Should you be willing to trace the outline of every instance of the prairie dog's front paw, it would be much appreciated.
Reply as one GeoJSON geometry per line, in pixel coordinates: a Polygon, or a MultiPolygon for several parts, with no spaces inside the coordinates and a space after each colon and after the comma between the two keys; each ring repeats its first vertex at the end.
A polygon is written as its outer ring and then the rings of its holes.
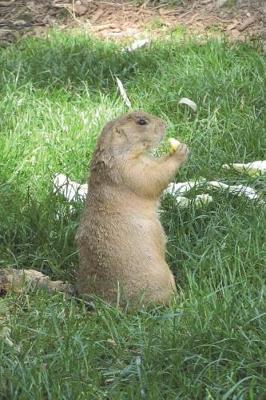
{"type": "Polygon", "coordinates": [[[170,147],[169,152],[169,154],[174,154],[178,156],[178,158],[183,159],[183,158],[186,159],[189,153],[189,151],[186,145],[180,142],[177,139],[171,138],[167,140],[170,147]]]}
{"type": "Polygon", "coordinates": [[[189,150],[186,144],[180,143],[175,152],[175,157],[179,159],[180,161],[185,162],[187,159],[189,154],[189,150]]]}

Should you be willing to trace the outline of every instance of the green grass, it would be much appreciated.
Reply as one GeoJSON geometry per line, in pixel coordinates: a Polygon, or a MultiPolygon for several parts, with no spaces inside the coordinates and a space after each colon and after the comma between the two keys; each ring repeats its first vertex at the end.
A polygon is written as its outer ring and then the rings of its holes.
{"type": "MultiPolygon", "coordinates": [[[[114,75],[121,79],[134,106],[163,117],[168,123],[168,135],[178,137],[188,143],[192,157],[176,179],[183,180],[204,177],[248,184],[266,194],[265,177],[252,178],[222,171],[221,164],[235,161],[244,162],[266,158],[265,110],[266,64],[260,49],[248,44],[229,44],[223,40],[210,41],[204,44],[185,39],[158,43],[131,54],[123,53],[118,46],[93,40],[86,36],[55,33],[44,39],[27,39],[0,51],[0,267],[35,268],[58,278],[72,279],[77,260],[74,238],[82,204],[74,204],[75,212],[71,214],[68,203],[53,194],[52,175],[61,172],[82,183],[87,178],[87,166],[100,130],[106,121],[126,111],[117,93],[114,75]],[[198,112],[193,114],[178,104],[179,97],[189,97],[198,104],[198,112]]],[[[8,296],[0,300],[0,324],[11,327],[12,348],[0,339],[0,399],[24,400],[63,399],[167,399],[220,399],[224,400],[239,399],[261,400],[266,398],[265,331],[265,267],[266,257],[265,234],[265,208],[243,199],[234,198],[228,194],[213,193],[215,202],[201,209],[180,210],[170,198],[163,201],[162,221],[168,236],[167,258],[176,277],[180,295],[171,308],[124,314],[101,303],[97,304],[96,311],[89,313],[80,301],[42,292],[8,296]]]]}

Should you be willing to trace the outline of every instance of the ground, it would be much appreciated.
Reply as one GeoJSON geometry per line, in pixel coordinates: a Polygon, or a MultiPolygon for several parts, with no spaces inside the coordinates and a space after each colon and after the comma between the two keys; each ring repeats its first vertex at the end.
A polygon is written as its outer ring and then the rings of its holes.
{"type": "Polygon", "coordinates": [[[0,3],[1,18],[0,25],[0,42],[5,43],[25,34],[41,34],[50,26],[56,26],[64,29],[75,26],[92,32],[96,35],[111,39],[131,38],[141,36],[147,29],[154,34],[162,33],[163,27],[174,31],[182,29],[201,34],[214,34],[222,31],[233,39],[242,39],[246,37],[261,37],[265,40],[266,12],[266,6],[263,0],[234,0],[220,1],[221,7],[218,1],[212,0],[153,2],[157,5],[151,5],[152,2],[141,2],[137,5],[127,1],[91,1],[85,0],[72,2],[68,0],[46,1],[27,1],[23,0],[15,1],[11,0],[0,3]]]}
{"type": "MultiPolygon", "coordinates": [[[[99,133],[105,123],[127,110],[118,92],[115,76],[122,81],[133,106],[158,115],[167,122],[167,136],[176,138],[190,146],[191,155],[188,162],[176,177],[177,181],[217,179],[230,184],[241,183],[255,188],[265,201],[266,189],[265,176],[253,176],[221,168],[224,163],[264,160],[266,152],[265,114],[266,61],[260,40],[232,41],[212,27],[210,36],[189,35],[186,29],[161,26],[160,20],[152,18],[145,26],[144,33],[158,31],[160,37],[149,46],[132,52],[124,51],[124,43],[116,40],[100,40],[99,36],[90,34],[72,15],[69,21],[83,29],[69,29],[64,26],[64,9],[62,27],[30,35],[0,49],[0,268],[36,269],[55,279],[73,280],[78,260],[74,238],[83,205],[78,202],[69,203],[53,192],[53,174],[60,172],[81,183],[87,180],[89,162],[99,133]],[[198,105],[196,113],[179,103],[180,97],[188,97],[198,105]]],[[[213,190],[213,202],[198,209],[192,201],[188,209],[181,209],[170,196],[162,201],[160,217],[168,238],[166,256],[177,282],[178,296],[170,307],[149,309],[130,314],[109,306],[96,299],[94,310],[88,310],[88,303],[77,298],[36,290],[4,294],[0,299],[0,398],[4,400],[77,400],[126,400],[203,400],[264,400],[266,396],[266,364],[265,271],[266,257],[265,236],[266,214],[262,203],[213,190]]],[[[18,2],[0,2],[3,10],[9,4],[17,6],[18,2]]],[[[146,15],[144,7],[135,12],[140,16],[146,15]]],[[[103,25],[100,15],[95,25],[103,25]]],[[[105,35],[113,30],[100,31],[105,35]]]]}

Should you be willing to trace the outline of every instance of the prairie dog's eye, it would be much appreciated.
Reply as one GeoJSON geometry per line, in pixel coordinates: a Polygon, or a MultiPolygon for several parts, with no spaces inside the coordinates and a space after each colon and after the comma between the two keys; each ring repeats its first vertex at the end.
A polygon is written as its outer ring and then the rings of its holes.
{"type": "Polygon", "coordinates": [[[147,120],[143,118],[139,118],[137,121],[138,124],[140,125],[144,125],[148,124],[147,120]]]}

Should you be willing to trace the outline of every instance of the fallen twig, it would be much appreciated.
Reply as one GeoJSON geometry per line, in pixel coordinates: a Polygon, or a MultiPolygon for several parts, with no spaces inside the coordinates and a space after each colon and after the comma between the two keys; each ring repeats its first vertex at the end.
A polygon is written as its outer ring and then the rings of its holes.
{"type": "Polygon", "coordinates": [[[256,21],[256,18],[253,16],[251,16],[251,17],[247,19],[247,20],[242,23],[238,29],[241,33],[242,32],[246,29],[256,21]]]}

